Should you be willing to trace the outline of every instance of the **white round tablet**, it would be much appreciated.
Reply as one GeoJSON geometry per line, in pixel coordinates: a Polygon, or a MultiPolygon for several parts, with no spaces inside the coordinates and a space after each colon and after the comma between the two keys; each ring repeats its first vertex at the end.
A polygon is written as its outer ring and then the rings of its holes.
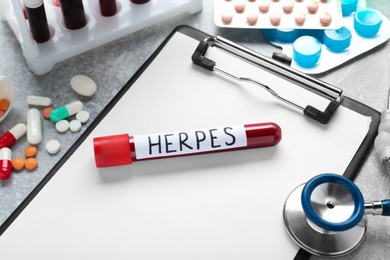
{"type": "Polygon", "coordinates": [[[75,75],[71,80],[71,86],[74,91],[80,95],[84,96],[88,96],[88,97],[92,96],[96,93],[97,89],[97,87],[94,81],[90,78],[86,76],[82,75],[75,75]]]}
{"type": "Polygon", "coordinates": [[[81,111],[76,114],[76,119],[82,123],[86,123],[89,120],[90,116],[89,112],[85,111],[81,111]]]}
{"type": "Polygon", "coordinates": [[[69,127],[72,132],[76,132],[80,130],[81,128],[81,122],[77,120],[72,120],[69,125],[69,127]]]}
{"type": "Polygon", "coordinates": [[[47,152],[51,154],[54,154],[59,152],[61,146],[59,141],[55,140],[49,140],[51,141],[47,142],[46,147],[47,152]]]}
{"type": "Polygon", "coordinates": [[[66,120],[61,120],[59,121],[55,124],[55,126],[56,130],[61,133],[63,133],[67,131],[68,131],[69,127],[69,122],[66,120]]]}

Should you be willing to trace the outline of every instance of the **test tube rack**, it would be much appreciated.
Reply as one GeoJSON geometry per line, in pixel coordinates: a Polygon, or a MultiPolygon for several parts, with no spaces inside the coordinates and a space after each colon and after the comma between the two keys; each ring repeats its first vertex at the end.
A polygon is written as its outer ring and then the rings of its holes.
{"type": "Polygon", "coordinates": [[[117,0],[118,11],[114,16],[106,17],[101,15],[98,1],[94,0],[83,0],[84,8],[87,20],[87,25],[80,29],[76,30],[70,30],[66,28],[64,24],[60,7],[54,4],[55,0],[44,0],[45,9],[51,35],[50,40],[44,43],[36,43],[32,37],[19,0],[11,0],[12,3],[3,15],[20,43],[23,54],[29,68],[34,74],[39,75],[45,74],[53,69],[54,65],[72,57],[115,40],[123,37],[157,23],[184,13],[194,14],[202,10],[202,0],[151,0],[147,3],[143,4],[134,4],[129,0],[117,0]]]}

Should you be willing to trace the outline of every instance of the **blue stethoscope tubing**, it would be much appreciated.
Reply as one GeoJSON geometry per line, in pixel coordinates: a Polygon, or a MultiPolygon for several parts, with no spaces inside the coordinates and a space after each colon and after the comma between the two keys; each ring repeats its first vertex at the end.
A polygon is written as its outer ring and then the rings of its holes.
{"type": "MultiPolygon", "coordinates": [[[[340,175],[328,173],[316,176],[307,182],[302,191],[301,199],[302,207],[305,213],[307,218],[312,222],[318,226],[326,230],[331,231],[344,231],[352,228],[358,224],[362,219],[365,213],[365,204],[363,196],[360,190],[352,181],[345,177],[340,175]],[[341,222],[331,222],[324,219],[319,216],[316,212],[312,206],[311,200],[311,196],[314,190],[320,185],[325,183],[329,183],[336,184],[347,190],[353,199],[354,203],[354,210],[349,218],[341,222]]],[[[382,205],[382,216],[390,216],[390,199],[380,201],[382,205]]]]}

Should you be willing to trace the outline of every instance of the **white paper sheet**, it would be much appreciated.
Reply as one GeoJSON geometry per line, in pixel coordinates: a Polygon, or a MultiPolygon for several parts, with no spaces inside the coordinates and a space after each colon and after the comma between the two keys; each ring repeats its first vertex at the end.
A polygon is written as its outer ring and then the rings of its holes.
{"type": "MultiPolygon", "coordinates": [[[[251,85],[238,83],[193,65],[191,56],[199,41],[177,32],[163,50],[137,81],[13,223],[0,238],[0,251],[1,259],[87,259],[170,259],[202,260],[229,259],[293,259],[298,249],[289,237],[284,226],[282,213],[284,201],[293,189],[313,176],[325,172],[343,173],[367,133],[370,119],[341,106],[328,125],[321,125],[276,100],[262,89],[251,85]],[[275,147],[166,159],[136,162],[131,165],[111,168],[97,169],[94,163],[92,141],[94,137],[123,133],[136,134],[156,133],[185,129],[264,122],[269,121],[279,124],[283,134],[281,142],[275,147]]],[[[267,84],[288,84],[279,79],[259,73],[267,84]]],[[[245,74],[253,69],[234,61],[233,68],[245,74]]],[[[209,54],[221,60],[230,59],[225,53],[217,52],[209,54]]]]}

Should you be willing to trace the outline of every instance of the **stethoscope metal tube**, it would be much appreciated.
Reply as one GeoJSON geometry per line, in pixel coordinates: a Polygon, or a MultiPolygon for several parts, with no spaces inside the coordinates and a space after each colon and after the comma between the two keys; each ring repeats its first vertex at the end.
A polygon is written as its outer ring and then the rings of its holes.
{"type": "Polygon", "coordinates": [[[389,216],[390,214],[390,212],[388,212],[388,205],[390,201],[388,200],[385,200],[381,201],[374,201],[369,203],[365,203],[364,205],[365,209],[365,213],[363,214],[380,215],[389,216]]]}
{"type": "Polygon", "coordinates": [[[338,256],[346,254],[352,251],[360,245],[364,238],[366,230],[366,221],[365,214],[390,216],[390,200],[375,201],[368,203],[364,203],[363,196],[358,187],[350,180],[340,175],[334,174],[322,174],[313,178],[308,182],[299,186],[291,193],[286,201],[284,208],[284,220],[287,230],[292,238],[300,247],[313,254],[323,256],[338,256]]]}

